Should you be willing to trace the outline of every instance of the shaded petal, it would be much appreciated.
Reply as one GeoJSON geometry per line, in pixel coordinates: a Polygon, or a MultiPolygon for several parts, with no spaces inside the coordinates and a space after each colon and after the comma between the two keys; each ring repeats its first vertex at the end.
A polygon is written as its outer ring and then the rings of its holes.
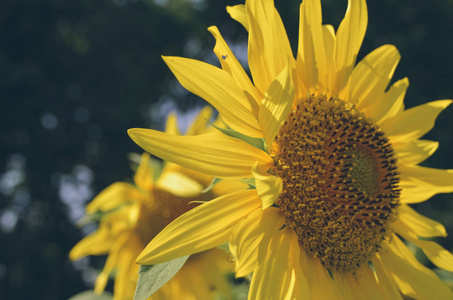
{"type": "Polygon", "coordinates": [[[247,275],[254,271],[260,262],[262,262],[267,252],[270,239],[283,225],[285,221],[285,217],[279,209],[274,207],[269,208],[264,210],[258,209],[249,214],[247,218],[239,222],[234,229],[231,235],[229,243],[230,250],[232,254],[236,259],[235,272],[237,277],[242,277],[247,275]]]}
{"type": "Polygon", "coordinates": [[[262,168],[258,168],[258,166],[256,163],[252,170],[253,176],[255,179],[257,193],[260,198],[262,202],[262,208],[263,210],[273,205],[280,195],[281,191],[282,191],[283,185],[281,178],[269,174],[266,170],[262,170],[262,168]]]}
{"type": "Polygon", "coordinates": [[[267,153],[256,148],[238,139],[229,137],[217,131],[201,135],[193,136],[176,136],[149,129],[130,129],[128,132],[131,138],[140,146],[147,151],[167,161],[171,161],[184,167],[198,171],[215,177],[237,179],[252,177],[251,169],[257,160],[260,165],[268,165],[269,169],[273,164],[273,160],[267,153]]]}
{"type": "Polygon", "coordinates": [[[338,29],[336,37],[335,52],[335,64],[337,81],[333,91],[337,93],[341,99],[348,99],[348,94],[343,91],[347,85],[354,67],[358,53],[360,49],[366,31],[368,19],[366,0],[349,0],[347,10],[345,16],[338,29]]]}
{"type": "Polygon", "coordinates": [[[150,160],[150,156],[148,153],[144,152],[141,157],[140,163],[134,176],[134,181],[137,187],[141,188],[143,191],[147,191],[148,192],[152,189],[154,178],[154,172],[149,162],[150,160]]]}
{"type": "Polygon", "coordinates": [[[249,95],[253,111],[258,111],[259,103],[260,105],[261,98],[258,92],[248,76],[221,35],[217,27],[211,25],[208,29],[213,35],[216,40],[214,51],[220,62],[222,66],[223,70],[227,71],[235,80],[238,86],[249,95]]]}
{"type": "Polygon", "coordinates": [[[381,128],[388,136],[392,143],[403,141],[408,142],[420,138],[431,129],[434,125],[435,120],[440,112],[448,106],[453,101],[449,100],[438,100],[421,105],[408,109],[393,117],[385,120],[380,124],[381,128]]]}
{"type": "Polygon", "coordinates": [[[195,208],[182,215],[167,226],[149,243],[137,259],[138,264],[155,264],[164,262],[187,255],[200,252],[220,245],[227,242],[235,224],[247,217],[252,211],[261,207],[261,203],[255,191],[251,190],[233,193],[214,199],[195,208]]]}
{"type": "Polygon", "coordinates": [[[286,227],[275,234],[270,243],[268,252],[264,261],[258,266],[253,275],[249,293],[248,299],[294,299],[298,289],[302,289],[308,292],[308,286],[305,278],[299,277],[296,283],[296,272],[299,276],[303,273],[295,269],[300,269],[299,263],[300,249],[297,236],[292,229],[286,227]]]}
{"type": "Polygon", "coordinates": [[[206,106],[201,109],[196,118],[190,125],[186,131],[185,135],[196,135],[206,133],[208,130],[208,122],[212,117],[213,110],[210,106],[206,106]]]}
{"type": "Polygon", "coordinates": [[[269,148],[271,147],[279,130],[287,118],[291,110],[295,92],[293,82],[291,76],[291,70],[288,64],[275,79],[269,87],[266,92],[263,100],[262,100],[259,112],[259,122],[265,136],[266,142],[269,148]]]}
{"type": "Polygon", "coordinates": [[[295,62],[286,32],[277,10],[275,9],[273,0],[268,1],[254,0],[246,0],[246,7],[249,29],[248,58],[250,70],[253,78],[254,84],[263,95],[271,83],[286,66],[289,61],[291,68],[295,67],[295,62]]]}
{"type": "Polygon", "coordinates": [[[408,166],[401,164],[399,168],[400,176],[401,180],[400,185],[402,189],[401,196],[401,202],[406,204],[423,202],[436,194],[453,192],[453,169],[449,169],[445,170],[412,165],[408,166]]]}
{"type": "Polygon", "coordinates": [[[163,57],[165,62],[181,84],[188,90],[209,102],[217,110],[224,120],[229,126],[237,131],[249,136],[256,137],[261,137],[263,136],[249,100],[230,74],[223,70],[209,64],[196,60],[178,57],[163,57]]]}
{"type": "Polygon", "coordinates": [[[430,270],[417,261],[417,260],[400,239],[394,235],[391,243],[385,242],[384,243],[387,249],[376,255],[382,262],[387,271],[393,278],[397,284],[399,289],[403,294],[416,299],[453,299],[453,292],[445,285],[441,281],[434,272],[430,270]]]}
{"type": "Polygon", "coordinates": [[[396,222],[404,224],[408,229],[416,235],[420,237],[437,237],[439,236],[446,237],[447,233],[445,227],[440,223],[434,220],[428,218],[420,214],[409,206],[404,204],[398,208],[398,219],[396,222]]]}
{"type": "Polygon", "coordinates": [[[342,295],[344,299],[353,300],[369,299],[365,294],[363,290],[359,287],[355,279],[353,274],[349,273],[344,274],[338,273],[334,275],[335,281],[339,290],[340,290],[342,295]]]}
{"type": "Polygon", "coordinates": [[[71,260],[76,260],[83,257],[90,255],[100,255],[108,253],[115,241],[116,237],[109,235],[110,232],[107,226],[100,226],[97,231],[94,232],[84,238],[75,245],[70,251],[69,256],[71,260]]]}
{"type": "Polygon", "coordinates": [[[94,213],[97,211],[108,211],[114,209],[123,204],[142,198],[142,196],[140,192],[137,188],[130,184],[122,182],[116,182],[103,190],[86,206],[86,210],[88,214],[94,213]]]}
{"type": "Polygon", "coordinates": [[[229,13],[231,18],[242,24],[244,28],[248,31],[249,30],[249,26],[247,18],[246,7],[242,4],[238,4],[240,5],[231,6],[227,6],[226,9],[228,13],[229,13]]]}
{"type": "Polygon", "coordinates": [[[399,300],[404,300],[399,292],[395,283],[382,265],[382,263],[380,259],[379,258],[378,260],[376,256],[373,256],[372,260],[372,264],[375,270],[375,274],[376,274],[379,285],[386,297],[385,299],[394,300],[392,299],[399,300]]]}
{"type": "Polygon", "coordinates": [[[404,142],[392,144],[394,150],[397,155],[398,159],[406,164],[418,164],[422,162],[433,154],[437,150],[439,143],[435,141],[425,140],[417,140],[407,143],[404,142]]]}
{"type": "Polygon", "coordinates": [[[321,263],[319,259],[310,254],[308,254],[301,248],[300,252],[301,252],[300,260],[301,266],[303,273],[307,275],[306,277],[307,279],[310,292],[310,299],[343,299],[343,297],[335,282],[330,275],[327,269],[321,263]]]}
{"type": "Polygon", "coordinates": [[[351,102],[356,103],[359,110],[371,105],[378,107],[380,106],[380,101],[376,101],[376,95],[383,95],[393,75],[397,65],[401,57],[395,46],[391,45],[383,45],[370,53],[362,60],[357,65],[354,69],[351,75],[351,102]]]}
{"type": "Polygon", "coordinates": [[[386,91],[383,95],[376,99],[376,101],[363,109],[363,113],[374,120],[379,124],[384,120],[394,116],[400,113],[404,110],[404,100],[409,83],[409,79],[405,78],[394,83],[387,92],[386,91]]]}
{"type": "Polygon", "coordinates": [[[419,240],[418,236],[405,224],[401,222],[397,222],[392,225],[396,232],[407,240],[411,242],[422,249],[425,254],[430,260],[434,264],[438,267],[449,271],[453,273],[453,256],[451,253],[435,242],[431,241],[419,240]]]}

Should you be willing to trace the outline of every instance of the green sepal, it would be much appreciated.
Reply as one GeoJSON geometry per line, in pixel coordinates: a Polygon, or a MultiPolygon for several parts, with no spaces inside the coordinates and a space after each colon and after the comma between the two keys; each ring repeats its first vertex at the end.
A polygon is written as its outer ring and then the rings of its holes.
{"type": "Polygon", "coordinates": [[[148,298],[172,278],[177,273],[187,260],[190,256],[185,256],[173,260],[168,262],[163,263],[154,265],[141,265],[139,271],[139,276],[137,281],[137,285],[134,297],[134,300],[145,300],[148,298]]]}
{"type": "Polygon", "coordinates": [[[245,178],[238,181],[245,183],[249,185],[249,188],[247,189],[256,189],[256,185],[255,178],[245,178]]]}
{"type": "Polygon", "coordinates": [[[267,146],[265,142],[265,139],[261,138],[253,138],[238,132],[235,130],[231,128],[226,124],[224,123],[227,128],[223,128],[219,127],[212,123],[212,122],[208,121],[213,127],[228,136],[239,139],[253,146],[254,147],[264,151],[267,151],[267,146]]]}
{"type": "Polygon", "coordinates": [[[221,181],[223,180],[220,178],[214,178],[209,186],[207,187],[201,192],[202,194],[205,193],[209,192],[215,185],[221,181]]]}

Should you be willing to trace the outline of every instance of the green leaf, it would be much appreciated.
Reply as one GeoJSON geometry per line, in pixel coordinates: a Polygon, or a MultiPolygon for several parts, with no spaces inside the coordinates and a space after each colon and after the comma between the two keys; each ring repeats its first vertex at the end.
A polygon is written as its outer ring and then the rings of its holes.
{"type": "Polygon", "coordinates": [[[68,299],[69,300],[111,300],[113,299],[113,295],[111,293],[105,292],[99,295],[94,293],[94,291],[90,290],[88,290],[75,295],[68,299]]]}
{"type": "Polygon", "coordinates": [[[189,256],[184,256],[168,262],[163,263],[150,266],[151,265],[144,265],[140,266],[139,272],[139,276],[135,293],[134,300],[144,300],[151,296],[155,292],[171,279],[179,270],[184,264],[187,260],[189,256]]]}
{"type": "Polygon", "coordinates": [[[256,189],[256,187],[255,178],[245,178],[238,181],[245,183],[249,185],[249,189],[256,189]]]}

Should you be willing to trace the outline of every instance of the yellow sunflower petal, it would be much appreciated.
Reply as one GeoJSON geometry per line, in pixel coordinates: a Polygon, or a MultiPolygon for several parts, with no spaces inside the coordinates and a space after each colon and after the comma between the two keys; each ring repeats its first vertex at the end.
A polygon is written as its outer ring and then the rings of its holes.
{"type": "Polygon", "coordinates": [[[192,197],[197,196],[203,191],[204,187],[198,182],[194,180],[179,172],[164,172],[160,177],[158,181],[156,182],[156,186],[170,192],[175,195],[182,197],[192,197]]]}
{"type": "Polygon", "coordinates": [[[122,182],[116,182],[103,190],[86,206],[86,210],[88,214],[94,213],[97,211],[108,211],[113,209],[121,205],[141,198],[142,196],[137,188],[130,184],[122,182]]]}
{"type": "Polygon", "coordinates": [[[353,274],[349,273],[347,274],[342,274],[339,276],[335,276],[334,278],[339,290],[340,290],[344,299],[358,300],[365,299],[374,299],[372,298],[368,298],[368,297],[362,289],[357,283],[355,279],[353,274]]]}
{"type": "Polygon", "coordinates": [[[452,254],[437,243],[431,241],[419,240],[418,236],[413,232],[409,226],[401,222],[395,222],[392,226],[395,230],[395,232],[422,249],[425,254],[430,260],[434,264],[438,267],[449,271],[453,273],[453,254],[452,254]]]}
{"type": "Polygon", "coordinates": [[[267,153],[256,148],[240,140],[229,137],[217,131],[201,135],[193,136],[179,136],[169,135],[161,132],[148,129],[128,129],[129,136],[140,146],[147,151],[167,161],[173,162],[190,169],[196,170],[215,177],[237,179],[248,178],[252,177],[251,168],[258,161],[260,165],[269,165],[268,169],[273,165],[273,161],[267,153]]]}
{"type": "Polygon", "coordinates": [[[248,32],[249,28],[247,17],[246,9],[245,5],[241,4],[239,5],[231,6],[227,6],[226,9],[229,14],[230,14],[231,18],[242,24],[244,28],[245,28],[248,32]]]}
{"type": "Polygon", "coordinates": [[[165,62],[181,84],[188,90],[209,102],[217,110],[224,120],[229,126],[237,131],[249,136],[256,137],[262,137],[263,135],[252,109],[251,103],[242,90],[236,83],[234,79],[228,72],[206,63],[196,60],[178,57],[163,57],[165,62]]]}
{"type": "Polygon", "coordinates": [[[374,120],[379,124],[383,122],[384,120],[394,116],[400,113],[404,110],[404,100],[409,83],[409,79],[405,78],[396,82],[392,85],[388,91],[387,91],[373,103],[363,109],[363,113],[374,120]]]}
{"type": "Polygon", "coordinates": [[[301,248],[300,252],[301,252],[300,260],[301,266],[303,273],[307,275],[306,277],[310,291],[310,299],[320,300],[321,299],[343,299],[343,297],[335,282],[330,275],[327,269],[323,266],[318,258],[314,257],[310,254],[308,254],[301,248]]]}
{"type": "Polygon", "coordinates": [[[408,109],[397,115],[391,118],[384,120],[380,125],[382,129],[390,139],[392,143],[395,143],[401,141],[409,142],[419,138],[429,131],[434,125],[435,120],[441,111],[451,104],[452,100],[438,100],[421,105],[408,109]]]}
{"type": "Polygon", "coordinates": [[[418,213],[408,205],[403,204],[399,207],[398,212],[399,216],[397,222],[403,223],[405,225],[415,234],[420,237],[440,237],[438,236],[446,237],[447,233],[445,228],[442,224],[438,222],[428,218],[418,213]]]}
{"type": "Polygon", "coordinates": [[[153,185],[153,180],[154,182],[153,175],[153,170],[149,164],[150,156],[148,153],[144,152],[141,157],[140,163],[136,172],[134,176],[134,181],[137,187],[138,187],[145,191],[150,191],[153,185]]]}
{"type": "Polygon", "coordinates": [[[290,61],[291,68],[295,64],[288,38],[284,27],[280,17],[274,6],[274,1],[247,0],[246,7],[249,29],[248,58],[250,70],[253,78],[254,84],[263,95],[271,83],[282,71],[290,61]]]}
{"type": "Polygon", "coordinates": [[[100,226],[97,231],[94,232],[84,238],[75,245],[70,251],[69,256],[71,260],[76,260],[83,257],[90,255],[102,255],[108,253],[115,241],[115,238],[109,235],[109,229],[105,226],[100,226]]]}
{"type": "Polygon", "coordinates": [[[216,41],[214,51],[219,60],[221,64],[223,69],[229,73],[235,80],[238,85],[248,94],[251,101],[253,111],[257,110],[259,106],[261,98],[258,92],[248,76],[221,35],[217,27],[216,26],[212,26],[207,29],[212,33],[216,41]]]}
{"type": "Polygon", "coordinates": [[[165,132],[171,134],[176,135],[180,135],[181,133],[179,129],[177,118],[177,114],[175,112],[171,112],[168,116],[166,122],[165,128],[165,132]]]}
{"type": "Polygon", "coordinates": [[[254,270],[263,259],[267,252],[270,239],[283,225],[285,221],[285,217],[278,208],[271,207],[262,211],[261,209],[254,211],[245,219],[239,222],[234,229],[230,237],[229,246],[231,252],[235,258],[235,269],[236,277],[242,277],[247,275],[254,271],[254,270]]]}
{"type": "Polygon", "coordinates": [[[432,155],[437,149],[439,145],[439,143],[435,141],[425,140],[417,140],[407,143],[396,143],[392,145],[397,155],[398,159],[406,164],[412,164],[416,165],[422,162],[432,155]]]}
{"type": "Polygon", "coordinates": [[[157,264],[190,254],[200,252],[215,247],[228,241],[230,235],[234,225],[246,217],[254,210],[261,207],[261,203],[255,191],[252,190],[248,191],[241,191],[223,196],[203,204],[193,209],[182,215],[171,223],[158,234],[147,246],[137,259],[137,262],[141,264],[157,264]]]}
{"type": "Polygon", "coordinates": [[[357,64],[351,75],[351,100],[353,103],[357,103],[357,109],[363,109],[370,105],[379,106],[380,103],[376,103],[376,95],[380,95],[383,94],[391,79],[398,63],[401,57],[395,46],[391,45],[383,45],[373,51],[357,64]]]}
{"type": "Polygon", "coordinates": [[[375,256],[373,256],[372,261],[373,266],[375,270],[375,274],[376,274],[379,285],[383,292],[385,296],[384,300],[385,299],[388,299],[403,300],[403,299],[397,288],[395,283],[382,265],[381,260],[380,260],[375,256]]]}
{"type": "Polygon", "coordinates": [[[348,99],[347,93],[343,92],[349,81],[350,75],[353,70],[356,60],[359,51],[366,31],[368,20],[367,8],[365,0],[349,0],[347,10],[345,16],[338,29],[336,37],[335,52],[335,65],[337,77],[336,86],[332,89],[343,99],[348,99]]]}
{"type": "Polygon", "coordinates": [[[139,265],[135,264],[134,261],[140,252],[143,246],[141,242],[139,241],[137,236],[133,235],[128,239],[127,243],[127,247],[122,251],[118,262],[114,285],[114,299],[133,299],[136,285],[138,277],[139,265]]]}
{"type": "Polygon", "coordinates": [[[262,208],[263,210],[273,205],[280,195],[281,191],[282,191],[283,185],[281,178],[272,175],[266,172],[266,170],[261,170],[256,163],[252,169],[252,173],[255,180],[257,193],[260,198],[262,202],[262,208]]]}
{"type": "Polygon", "coordinates": [[[188,135],[195,135],[202,134],[207,132],[207,125],[209,120],[211,119],[213,111],[211,107],[210,106],[206,106],[201,109],[196,118],[191,124],[188,128],[185,134],[188,135]]]}
{"type": "MultiPolygon", "coordinates": [[[[309,30],[310,30],[312,39],[316,65],[318,72],[318,85],[325,88],[328,88],[328,78],[331,78],[334,71],[332,67],[327,64],[329,60],[327,57],[326,48],[324,44],[322,21],[322,15],[321,4],[320,0],[312,0],[308,1],[305,1],[305,17],[309,30]]],[[[316,74],[305,74],[308,76],[313,76],[316,74]]],[[[308,50],[310,47],[308,45],[308,50]]]]}
{"type": "Polygon", "coordinates": [[[305,1],[300,5],[299,37],[299,40],[297,56],[297,70],[299,74],[298,78],[300,79],[297,85],[302,85],[305,87],[305,91],[301,91],[302,94],[297,96],[303,97],[307,93],[312,94],[318,84],[318,68],[317,70],[315,55],[313,41],[311,30],[306,17],[306,6],[305,1]]]}
{"type": "Polygon", "coordinates": [[[291,110],[295,92],[291,74],[291,70],[288,64],[273,81],[267,90],[261,104],[259,114],[259,122],[262,129],[265,134],[265,137],[268,147],[271,147],[276,135],[287,118],[291,110]]]}
{"type": "Polygon", "coordinates": [[[286,227],[275,234],[270,243],[268,252],[265,259],[254,272],[250,288],[248,299],[294,299],[297,289],[307,286],[306,280],[305,283],[301,277],[296,284],[295,278],[296,272],[302,273],[294,270],[300,268],[298,260],[300,253],[300,248],[297,236],[292,229],[286,227]]]}
{"type": "Polygon", "coordinates": [[[406,166],[402,164],[399,169],[401,181],[400,186],[402,187],[401,198],[401,202],[406,204],[422,202],[439,193],[446,193],[453,192],[453,169],[444,170],[442,169],[429,168],[420,166],[406,166]]]}
{"type": "Polygon", "coordinates": [[[399,289],[403,294],[416,299],[437,299],[441,300],[445,299],[453,299],[453,293],[447,286],[442,283],[435,273],[420,263],[418,261],[399,238],[394,235],[391,243],[385,242],[386,250],[377,256],[382,260],[383,265],[397,284],[399,289]]]}

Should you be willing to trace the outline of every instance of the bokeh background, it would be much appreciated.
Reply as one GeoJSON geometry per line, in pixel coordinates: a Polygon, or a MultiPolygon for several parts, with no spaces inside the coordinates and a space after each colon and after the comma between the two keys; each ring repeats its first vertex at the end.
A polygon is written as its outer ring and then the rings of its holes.
{"type": "MultiPolygon", "coordinates": [[[[170,111],[179,110],[182,127],[205,102],[184,90],[176,81],[161,59],[160,54],[191,57],[219,65],[212,52],[214,40],[205,28],[216,24],[241,61],[246,63],[246,31],[229,17],[224,6],[242,3],[235,0],[71,0],[1,0],[0,6],[0,299],[68,299],[73,295],[91,288],[97,272],[103,265],[104,258],[88,258],[72,263],[68,258],[68,252],[83,236],[95,229],[95,225],[79,228],[74,224],[83,214],[84,205],[101,190],[115,181],[126,180],[132,176],[127,154],[142,151],[127,136],[126,129],[134,127],[163,128],[163,122],[170,111]]],[[[369,0],[369,24],[360,58],[378,46],[388,43],[396,45],[403,56],[393,80],[408,76],[411,83],[406,99],[406,108],[432,100],[453,98],[453,0],[369,0]]],[[[453,107],[440,114],[435,127],[425,138],[441,141],[439,149],[424,165],[441,168],[453,168],[453,107]]],[[[453,232],[453,195],[437,195],[431,201],[415,206],[423,214],[443,222],[449,232],[453,232]]],[[[298,15],[299,0],[275,0],[295,49],[297,45],[298,15]]],[[[347,0],[323,0],[324,21],[337,27],[343,16],[347,0]]],[[[453,249],[453,238],[448,237],[438,241],[448,249],[453,249]]]]}

